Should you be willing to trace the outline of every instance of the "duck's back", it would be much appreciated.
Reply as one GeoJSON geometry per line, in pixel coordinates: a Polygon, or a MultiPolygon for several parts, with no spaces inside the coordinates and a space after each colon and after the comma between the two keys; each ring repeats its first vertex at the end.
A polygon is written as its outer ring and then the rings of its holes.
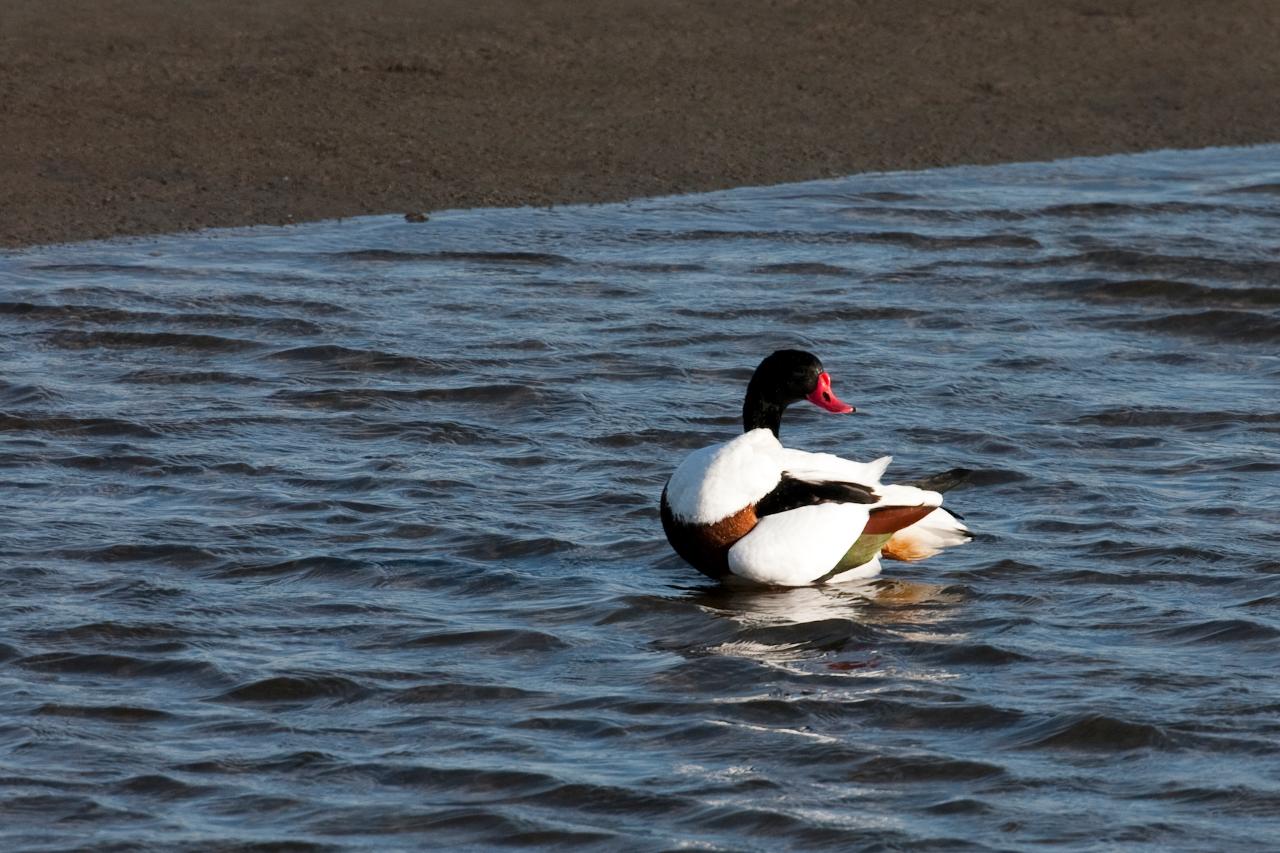
{"type": "Polygon", "coordinates": [[[754,504],[771,491],[781,479],[783,450],[776,437],[768,429],[757,429],[743,434],[730,441],[698,450],[690,454],[673,473],[666,487],[667,501],[676,520],[694,524],[714,524],[754,504]]]}
{"type": "Polygon", "coordinates": [[[775,436],[767,429],[751,430],[728,442],[693,451],[672,474],[662,495],[661,511],[664,530],[670,543],[679,555],[704,574],[718,578],[729,573],[728,550],[757,525],[755,504],[776,487],[782,476],[781,457],[782,449],[775,436]]]}

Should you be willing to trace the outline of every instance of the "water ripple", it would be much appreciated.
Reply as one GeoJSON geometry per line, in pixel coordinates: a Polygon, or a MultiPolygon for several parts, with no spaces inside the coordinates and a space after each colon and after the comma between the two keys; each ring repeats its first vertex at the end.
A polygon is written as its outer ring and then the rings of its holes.
{"type": "Polygon", "coordinates": [[[441,212],[414,226],[396,216],[0,254],[0,461],[6,615],[0,630],[0,848],[222,850],[615,849],[1110,849],[1270,851],[1276,845],[1280,747],[1279,535],[1280,148],[1265,147],[879,175],[608,206],[441,212]],[[904,480],[962,465],[975,473],[947,498],[979,534],[975,543],[923,564],[890,564],[881,580],[835,588],[756,590],[711,586],[669,552],[654,507],[668,472],[688,450],[734,435],[752,364],[782,345],[818,350],[856,418],[793,409],[783,435],[797,445],[866,459],[889,453],[904,480]]]}

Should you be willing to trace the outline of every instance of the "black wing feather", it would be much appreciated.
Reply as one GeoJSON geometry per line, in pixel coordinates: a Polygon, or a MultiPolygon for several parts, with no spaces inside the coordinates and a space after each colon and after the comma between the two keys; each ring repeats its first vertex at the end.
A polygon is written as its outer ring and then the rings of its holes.
{"type": "Polygon", "coordinates": [[[826,503],[851,503],[864,504],[875,503],[879,500],[870,487],[851,482],[837,481],[813,482],[796,478],[784,472],[777,486],[757,503],[755,508],[756,516],[761,517],[803,507],[826,503]]]}

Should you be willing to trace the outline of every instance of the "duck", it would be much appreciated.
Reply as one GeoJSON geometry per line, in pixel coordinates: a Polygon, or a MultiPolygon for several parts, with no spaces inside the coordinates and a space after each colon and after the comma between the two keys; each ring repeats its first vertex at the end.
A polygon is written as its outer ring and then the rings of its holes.
{"type": "Polygon", "coordinates": [[[970,472],[960,467],[918,481],[887,485],[880,482],[893,457],[888,456],[864,463],[825,453],[815,453],[783,447],[779,435],[782,417],[788,406],[806,400],[828,413],[847,414],[856,410],[835,395],[830,376],[816,354],[788,348],[772,353],[759,363],[748,384],[743,405],[743,433],[736,438],[691,452],[672,473],[661,494],[660,515],[666,537],[677,554],[701,573],[718,580],[768,586],[797,587],[868,579],[881,573],[881,558],[914,561],[934,556],[946,548],[970,541],[974,535],[957,515],[941,507],[943,493],[966,479],[970,472]]]}

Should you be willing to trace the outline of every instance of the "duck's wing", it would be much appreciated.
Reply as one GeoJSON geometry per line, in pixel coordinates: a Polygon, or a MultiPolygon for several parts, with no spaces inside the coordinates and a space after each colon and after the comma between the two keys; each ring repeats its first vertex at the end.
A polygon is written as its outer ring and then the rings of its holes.
{"type": "MultiPolygon", "coordinates": [[[[919,518],[943,502],[940,492],[919,485],[883,484],[879,481],[893,457],[885,456],[866,464],[823,453],[813,453],[783,448],[779,457],[784,469],[777,487],[762,502],[778,500],[784,510],[799,506],[835,500],[854,503],[865,503],[873,514],[900,508],[920,508],[919,518]],[[842,494],[846,497],[833,497],[842,494]]],[[[880,525],[886,533],[898,529],[890,526],[890,514],[883,514],[880,525]]],[[[757,515],[763,514],[757,507],[757,515]]]]}
{"type": "Polygon", "coordinates": [[[850,460],[831,454],[809,452],[781,447],[779,458],[782,467],[791,477],[812,482],[848,482],[874,487],[879,483],[893,457],[887,456],[865,463],[850,460]]]}
{"type": "Polygon", "coordinates": [[[755,504],[755,515],[761,517],[782,513],[802,507],[826,503],[874,504],[880,500],[873,487],[852,482],[836,481],[813,481],[799,478],[788,472],[783,472],[776,486],[755,504]]]}
{"type": "MultiPolygon", "coordinates": [[[[853,482],[833,480],[812,481],[783,472],[775,488],[757,502],[754,509],[758,521],[754,529],[730,549],[728,559],[731,572],[754,582],[790,586],[802,586],[826,579],[858,540],[870,517],[870,510],[883,499],[872,487],[853,482]]],[[[810,467],[805,473],[813,477],[818,471],[810,467]]]]}
{"type": "Polygon", "coordinates": [[[761,518],[752,530],[729,549],[728,560],[731,573],[758,583],[786,586],[805,586],[827,576],[859,537],[869,518],[868,504],[826,502],[800,507],[761,518]]]}
{"type": "Polygon", "coordinates": [[[877,485],[875,489],[851,482],[811,482],[794,478],[788,473],[781,476],[778,484],[755,505],[758,521],[753,529],[728,550],[728,562],[731,573],[758,583],[786,586],[802,586],[836,579],[845,580],[874,576],[879,570],[879,550],[900,536],[903,549],[932,547],[946,525],[925,523],[939,516],[940,493],[904,485],[877,485]]]}
{"type": "Polygon", "coordinates": [[[865,496],[859,501],[868,511],[868,518],[860,534],[828,569],[808,582],[836,582],[873,576],[880,571],[879,557],[883,548],[885,556],[899,559],[920,559],[931,556],[943,547],[967,540],[968,533],[958,521],[959,530],[944,522],[952,516],[937,508],[942,504],[942,495],[930,486],[955,484],[945,475],[909,484],[884,484],[879,481],[892,458],[887,456],[866,464],[830,455],[784,449],[782,462],[786,468],[777,490],[765,499],[801,505],[806,496],[815,504],[825,495],[842,490],[865,496]],[[798,480],[799,484],[791,485],[789,480],[798,480]]]}

